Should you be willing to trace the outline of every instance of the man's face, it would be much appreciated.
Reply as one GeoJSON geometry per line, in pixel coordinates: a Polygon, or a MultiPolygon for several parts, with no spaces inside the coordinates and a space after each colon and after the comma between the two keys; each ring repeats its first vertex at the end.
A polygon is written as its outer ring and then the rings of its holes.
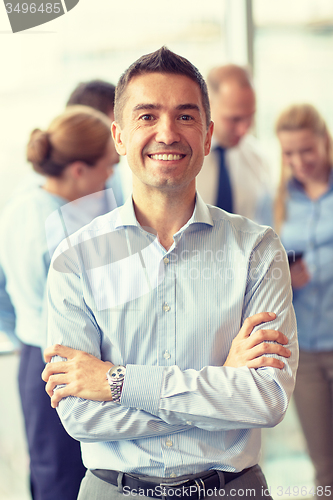
{"type": "Polygon", "coordinates": [[[196,176],[200,170],[205,156],[209,153],[213,126],[212,122],[207,130],[205,114],[199,86],[186,76],[160,73],[147,73],[133,78],[129,83],[126,92],[126,103],[123,110],[122,125],[113,122],[112,131],[117,150],[122,155],[127,155],[128,163],[133,173],[133,190],[147,187],[163,191],[179,189],[185,192],[187,188],[194,190],[196,176]]]}
{"type": "Polygon", "coordinates": [[[252,124],[255,111],[255,96],[253,90],[247,87],[241,87],[235,82],[230,81],[223,84],[217,93],[211,96],[212,118],[214,122],[214,136],[221,147],[229,148],[237,145],[241,139],[248,131],[252,124]]]}

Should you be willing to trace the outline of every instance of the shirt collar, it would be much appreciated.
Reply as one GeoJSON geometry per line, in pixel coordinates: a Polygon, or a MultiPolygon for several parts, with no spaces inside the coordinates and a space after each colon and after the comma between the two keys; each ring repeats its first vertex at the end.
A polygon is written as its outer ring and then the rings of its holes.
{"type": "Polygon", "coordinates": [[[196,202],[194,210],[192,216],[188,222],[188,224],[197,223],[201,223],[206,224],[212,226],[214,225],[210,212],[207,206],[198,192],[196,194],[196,202]]]}
{"type": "Polygon", "coordinates": [[[123,227],[130,226],[138,226],[139,228],[139,224],[136,218],[133,205],[132,194],[126,201],[118,210],[117,217],[115,225],[116,228],[123,226],[123,227]]]}
{"type": "MultiPolygon", "coordinates": [[[[199,223],[206,224],[212,226],[214,225],[210,212],[207,206],[202,199],[198,192],[196,194],[196,201],[194,210],[192,215],[188,222],[181,228],[181,232],[182,231],[192,224],[199,223]]],[[[116,228],[130,226],[135,226],[140,227],[135,215],[132,197],[132,194],[126,201],[123,206],[119,208],[115,225],[116,228]]]]}

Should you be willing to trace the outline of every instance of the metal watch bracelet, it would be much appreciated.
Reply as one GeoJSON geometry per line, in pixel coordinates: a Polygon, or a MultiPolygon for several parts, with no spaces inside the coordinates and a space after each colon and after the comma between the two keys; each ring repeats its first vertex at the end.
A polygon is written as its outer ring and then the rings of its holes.
{"type": "Polygon", "coordinates": [[[111,367],[108,371],[106,375],[111,391],[112,401],[118,404],[120,404],[121,395],[126,371],[126,367],[121,365],[111,367]]]}

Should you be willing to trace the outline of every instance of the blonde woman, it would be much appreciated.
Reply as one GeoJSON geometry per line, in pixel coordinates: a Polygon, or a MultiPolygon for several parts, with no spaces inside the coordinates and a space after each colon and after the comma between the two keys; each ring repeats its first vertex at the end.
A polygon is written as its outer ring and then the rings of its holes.
{"type": "Polygon", "coordinates": [[[45,183],[13,197],[2,212],[0,222],[0,329],[12,336],[16,335],[21,342],[21,355],[19,373],[19,385],[30,457],[30,474],[31,492],[33,500],[75,500],[85,471],[82,463],[79,443],[71,438],[64,430],[57,414],[50,406],[41,376],[44,365],[41,349],[46,346],[45,297],[46,280],[53,250],[62,239],[93,219],[115,207],[113,198],[106,195],[104,189],[105,183],[118,159],[111,137],[109,120],[104,114],[85,106],[72,106],[54,120],[45,131],[37,129],[32,132],[27,148],[27,158],[37,172],[45,176],[45,183]]]}
{"type": "Polygon", "coordinates": [[[282,156],[282,172],[276,207],[276,224],[289,257],[295,309],[297,319],[300,350],[300,361],[294,395],[297,409],[316,474],[317,496],[333,494],[333,296],[333,175],[332,140],[325,122],[316,109],[310,104],[292,105],[282,112],[277,121],[276,132],[281,146],[282,156]]]}

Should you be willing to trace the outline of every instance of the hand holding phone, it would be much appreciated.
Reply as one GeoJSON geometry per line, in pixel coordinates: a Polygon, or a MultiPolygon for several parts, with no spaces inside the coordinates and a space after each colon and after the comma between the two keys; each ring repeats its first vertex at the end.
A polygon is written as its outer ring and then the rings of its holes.
{"type": "Polygon", "coordinates": [[[288,256],[288,259],[290,268],[291,282],[293,289],[299,289],[305,286],[310,280],[310,276],[306,264],[302,258],[304,253],[301,252],[288,256]]]}

